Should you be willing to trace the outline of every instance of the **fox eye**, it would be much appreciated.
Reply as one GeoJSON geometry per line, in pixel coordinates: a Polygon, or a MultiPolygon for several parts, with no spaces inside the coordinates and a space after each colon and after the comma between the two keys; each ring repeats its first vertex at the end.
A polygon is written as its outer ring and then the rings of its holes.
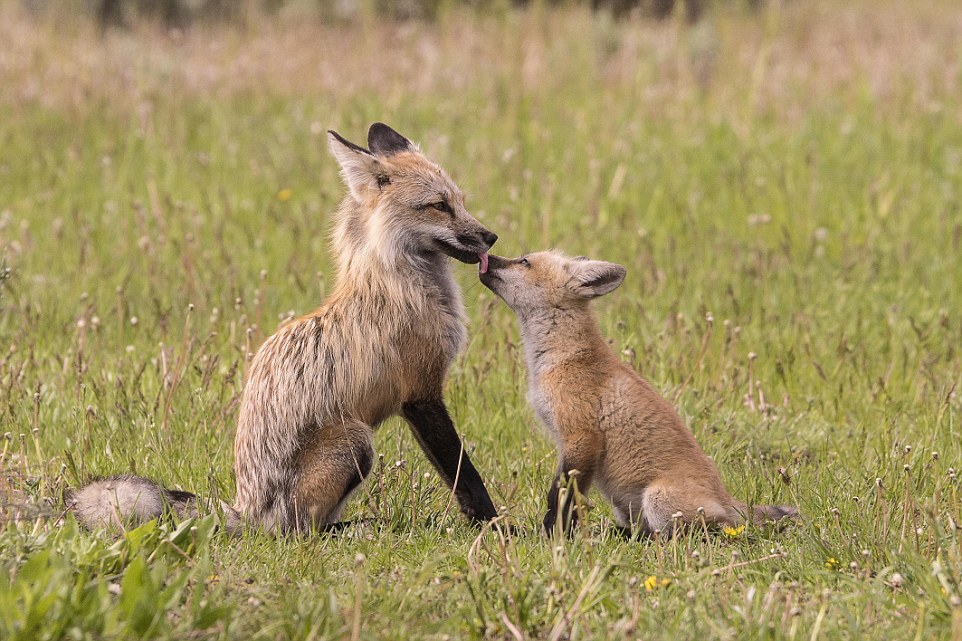
{"type": "Polygon", "coordinates": [[[430,202],[419,205],[414,208],[420,212],[429,209],[433,209],[454,216],[454,211],[447,201],[441,199],[440,201],[430,202]]]}
{"type": "Polygon", "coordinates": [[[519,262],[519,263],[527,268],[528,268],[532,267],[529,261],[526,257],[522,257],[519,262]]]}

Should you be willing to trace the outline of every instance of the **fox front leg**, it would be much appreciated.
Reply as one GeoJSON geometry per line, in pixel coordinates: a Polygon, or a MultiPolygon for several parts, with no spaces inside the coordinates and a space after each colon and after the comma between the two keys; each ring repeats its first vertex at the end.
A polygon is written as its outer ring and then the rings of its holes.
{"type": "Polygon", "coordinates": [[[463,514],[474,522],[488,521],[496,517],[497,513],[481,478],[465,451],[454,425],[442,400],[438,399],[410,402],[403,404],[402,412],[422,448],[447,485],[452,487],[463,514]]]}
{"type": "Polygon", "coordinates": [[[577,524],[579,516],[576,495],[586,495],[590,486],[595,467],[586,460],[578,464],[570,458],[562,458],[558,471],[553,480],[548,493],[548,508],[543,521],[543,528],[546,535],[553,536],[560,520],[562,531],[568,535],[577,524]]]}

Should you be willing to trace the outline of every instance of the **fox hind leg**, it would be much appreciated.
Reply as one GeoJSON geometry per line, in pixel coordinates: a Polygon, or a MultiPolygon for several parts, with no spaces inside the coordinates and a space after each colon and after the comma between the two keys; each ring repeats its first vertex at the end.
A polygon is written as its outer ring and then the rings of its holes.
{"type": "Polygon", "coordinates": [[[371,439],[371,428],[360,421],[345,421],[339,424],[321,427],[312,434],[299,453],[293,499],[296,527],[300,532],[312,529],[336,529],[342,512],[350,498],[370,472],[374,458],[374,451],[371,439]]]}
{"type": "Polygon", "coordinates": [[[737,524],[740,520],[738,512],[731,506],[725,506],[718,500],[709,496],[693,495],[690,491],[667,484],[655,482],[638,493],[631,493],[613,502],[616,519],[620,525],[629,525],[646,535],[653,535],[656,531],[669,536],[676,525],[685,525],[699,523],[702,517],[708,525],[726,525],[737,524]],[[676,517],[680,513],[680,517],[676,523],[676,517]]]}

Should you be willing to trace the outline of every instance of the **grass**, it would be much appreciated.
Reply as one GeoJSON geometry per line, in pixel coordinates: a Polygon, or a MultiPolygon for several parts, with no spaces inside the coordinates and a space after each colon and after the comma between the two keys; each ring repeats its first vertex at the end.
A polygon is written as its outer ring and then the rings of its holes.
{"type": "Polygon", "coordinates": [[[65,18],[29,19],[14,2],[0,4],[0,306],[0,566],[0,639],[366,639],[370,638],[485,639],[962,639],[962,538],[959,493],[962,356],[962,19],[952,3],[864,2],[774,2],[759,15],[720,10],[698,26],[613,21],[577,9],[441,13],[436,24],[381,25],[373,16],[327,27],[296,11],[242,28],[213,28],[163,34],[147,25],[101,38],[92,24],[65,18]],[[311,310],[333,282],[326,218],[344,192],[321,134],[328,126],[357,141],[377,118],[416,140],[465,187],[473,213],[501,236],[497,250],[506,256],[550,246],[627,265],[627,283],[596,306],[605,332],[616,348],[678,406],[733,493],[749,501],[798,504],[806,518],[785,532],[752,528],[733,536],[692,533],[653,542],[624,542],[610,532],[611,511],[597,496],[585,526],[571,540],[549,541],[537,535],[555,455],[526,406],[518,335],[511,313],[460,266],[473,339],[448,379],[447,402],[490,491],[523,534],[478,533],[447,507],[448,494],[403,424],[393,420],[376,435],[379,462],[348,514],[368,521],[335,537],[275,539],[253,532],[232,540],[218,534],[211,519],[144,526],[117,537],[81,532],[70,517],[58,526],[60,492],[90,476],[135,471],[174,486],[232,498],[232,433],[247,354],[289,314],[311,310]]]}

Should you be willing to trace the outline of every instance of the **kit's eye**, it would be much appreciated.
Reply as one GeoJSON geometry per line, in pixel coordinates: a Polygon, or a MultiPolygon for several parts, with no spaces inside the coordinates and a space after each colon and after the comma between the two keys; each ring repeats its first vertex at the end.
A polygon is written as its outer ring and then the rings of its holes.
{"type": "Polygon", "coordinates": [[[532,267],[529,261],[526,257],[522,257],[519,262],[524,267],[528,268],[532,267]]]}

